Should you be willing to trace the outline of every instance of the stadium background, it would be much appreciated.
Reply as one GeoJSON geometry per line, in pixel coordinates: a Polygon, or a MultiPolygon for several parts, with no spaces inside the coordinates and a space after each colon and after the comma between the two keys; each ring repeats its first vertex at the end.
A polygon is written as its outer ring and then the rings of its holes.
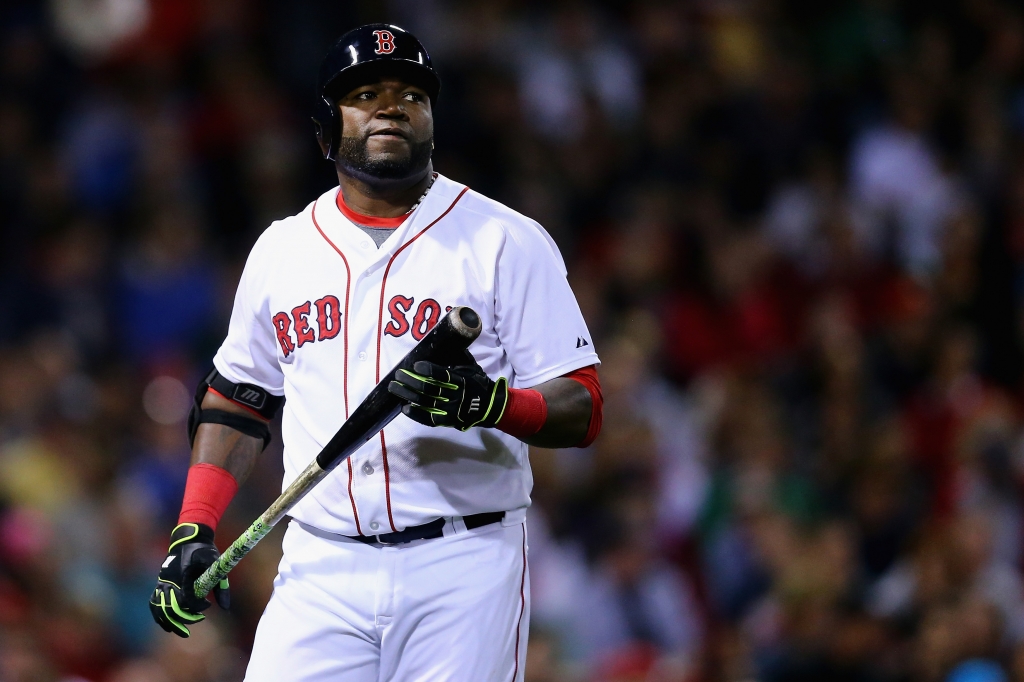
{"type": "MultiPolygon", "coordinates": [[[[742,0],[573,2],[434,0],[272,2],[268,0],[6,0],[0,17],[0,682],[216,682],[241,679],[245,655],[275,572],[280,530],[232,574],[235,610],[212,615],[187,642],[158,632],[145,605],[177,513],[189,456],[182,422],[189,396],[225,330],[230,301],[249,245],[271,220],[293,213],[333,183],[331,167],[319,159],[308,116],[317,63],[331,39],[360,22],[388,19],[415,31],[431,51],[444,83],[436,113],[436,169],[539,220],[557,239],[601,356],[606,408],[604,433],[588,451],[533,452],[537,491],[530,521],[533,610],[527,681],[1024,681],[1022,332],[1024,327],[1024,12],[1009,0],[742,0]]],[[[232,506],[218,533],[227,542],[276,495],[280,474],[278,440],[232,506]]]]}

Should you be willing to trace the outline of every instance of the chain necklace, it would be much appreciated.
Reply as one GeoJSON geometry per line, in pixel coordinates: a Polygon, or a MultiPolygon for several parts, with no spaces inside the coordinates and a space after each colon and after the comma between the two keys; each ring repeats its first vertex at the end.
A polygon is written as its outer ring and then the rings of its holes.
{"type": "Polygon", "coordinates": [[[424,199],[434,183],[438,177],[438,173],[434,172],[431,177],[430,181],[424,191],[417,200],[404,215],[408,215],[412,213],[424,199]]]}

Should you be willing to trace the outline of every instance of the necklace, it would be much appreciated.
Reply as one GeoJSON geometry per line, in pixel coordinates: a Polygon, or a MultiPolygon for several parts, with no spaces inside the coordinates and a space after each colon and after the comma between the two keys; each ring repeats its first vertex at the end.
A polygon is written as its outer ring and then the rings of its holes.
{"type": "Polygon", "coordinates": [[[430,180],[424,191],[416,201],[410,208],[405,215],[412,213],[424,199],[434,183],[438,175],[436,172],[433,172],[430,180]]]}

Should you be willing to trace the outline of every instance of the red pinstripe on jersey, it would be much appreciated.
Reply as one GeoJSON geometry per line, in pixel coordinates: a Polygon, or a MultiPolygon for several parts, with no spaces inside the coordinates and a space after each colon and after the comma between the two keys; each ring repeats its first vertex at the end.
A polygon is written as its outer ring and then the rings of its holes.
{"type": "MultiPolygon", "coordinates": [[[[315,201],[311,214],[314,225],[322,237],[338,254],[343,260],[346,271],[346,280],[345,299],[343,319],[343,335],[344,351],[343,374],[343,387],[344,401],[346,420],[349,415],[349,407],[347,386],[348,374],[348,356],[349,352],[348,335],[349,308],[351,275],[351,271],[347,259],[344,254],[327,236],[318,224],[315,214],[318,202],[315,201]]],[[[350,457],[347,461],[348,467],[348,490],[357,532],[362,535],[356,504],[352,493],[353,471],[350,457]]]]}
{"type": "Polygon", "coordinates": [[[523,537],[522,556],[523,564],[520,589],[521,604],[519,617],[516,632],[515,655],[515,662],[512,682],[516,682],[519,670],[519,653],[522,622],[525,611],[525,579],[527,566],[526,545],[526,527],[524,522],[522,526],[523,532],[523,537]]]}
{"type": "MultiPolygon", "coordinates": [[[[389,260],[384,272],[382,280],[378,316],[377,341],[376,376],[375,382],[380,383],[380,356],[382,336],[385,291],[388,275],[392,265],[400,254],[420,237],[441,220],[452,210],[469,188],[465,186],[446,210],[434,220],[396,250],[389,260]]],[[[393,518],[390,494],[390,478],[384,430],[380,434],[385,481],[386,502],[387,506],[389,521],[392,531],[397,531],[393,518]]]]}

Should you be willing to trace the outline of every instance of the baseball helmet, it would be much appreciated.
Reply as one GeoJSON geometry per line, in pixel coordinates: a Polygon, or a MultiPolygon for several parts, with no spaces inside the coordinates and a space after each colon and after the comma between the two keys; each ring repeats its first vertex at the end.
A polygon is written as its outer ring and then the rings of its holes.
{"type": "Polygon", "coordinates": [[[361,26],[346,33],[331,46],[321,64],[317,83],[315,109],[313,117],[317,136],[326,149],[325,158],[335,159],[341,134],[341,123],[336,101],[355,87],[372,81],[383,74],[399,75],[426,91],[433,105],[440,88],[440,81],[431,63],[429,55],[417,38],[404,29],[392,24],[377,23],[361,26]]]}

